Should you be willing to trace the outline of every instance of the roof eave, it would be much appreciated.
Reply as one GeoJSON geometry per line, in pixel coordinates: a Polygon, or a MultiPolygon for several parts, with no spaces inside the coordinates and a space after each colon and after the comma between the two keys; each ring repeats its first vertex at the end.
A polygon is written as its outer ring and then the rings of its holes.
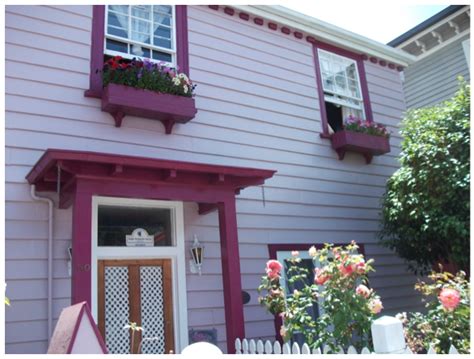
{"type": "Polygon", "coordinates": [[[365,37],[343,29],[336,26],[281,6],[255,5],[233,5],[237,10],[245,12],[283,24],[323,39],[333,44],[365,54],[381,58],[403,66],[407,66],[416,61],[415,56],[406,53],[365,37]]]}

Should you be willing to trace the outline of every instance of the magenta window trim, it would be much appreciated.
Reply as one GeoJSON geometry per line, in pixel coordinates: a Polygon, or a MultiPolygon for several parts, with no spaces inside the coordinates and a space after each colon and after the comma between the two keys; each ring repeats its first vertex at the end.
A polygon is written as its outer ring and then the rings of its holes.
{"type": "Polygon", "coordinates": [[[318,53],[317,49],[325,50],[351,59],[356,61],[363,100],[366,120],[373,122],[373,116],[365,71],[363,54],[358,54],[348,50],[344,49],[317,40],[313,40],[313,53],[315,65],[316,78],[320,107],[321,119],[323,131],[321,135],[323,137],[330,137],[329,132],[327,115],[325,105],[321,74],[320,69],[320,65],[318,53]]]}
{"type": "MultiPolygon", "coordinates": [[[[102,80],[99,72],[102,68],[103,64],[104,51],[105,21],[105,5],[93,5],[93,13],[91,35],[91,48],[90,71],[90,80],[89,89],[85,91],[85,97],[95,97],[100,98],[102,95],[102,80]]],[[[176,49],[177,63],[180,72],[185,72],[189,77],[189,62],[188,41],[187,18],[187,5],[176,5],[175,13],[176,15],[176,49]]]]}
{"type": "MultiPolygon", "coordinates": [[[[318,249],[322,249],[325,245],[321,243],[308,243],[306,244],[287,243],[283,244],[268,244],[269,258],[276,260],[277,258],[277,252],[282,251],[291,251],[296,250],[301,252],[304,251],[308,251],[311,246],[314,246],[318,249]]],[[[283,339],[280,334],[280,329],[283,323],[280,316],[276,315],[274,318],[275,334],[275,338],[281,343],[283,343],[283,339]]],[[[365,256],[365,251],[364,244],[358,244],[359,248],[359,253],[365,256]]],[[[348,244],[335,243],[334,246],[343,246],[348,244]]]]}

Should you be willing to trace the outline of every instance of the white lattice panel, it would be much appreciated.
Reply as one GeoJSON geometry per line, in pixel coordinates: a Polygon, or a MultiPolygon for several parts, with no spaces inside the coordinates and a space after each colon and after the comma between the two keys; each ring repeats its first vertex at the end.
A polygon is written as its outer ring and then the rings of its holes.
{"type": "Polygon", "coordinates": [[[128,271],[128,267],[120,266],[105,266],[105,281],[104,285],[105,291],[105,341],[110,354],[126,354],[130,353],[130,335],[129,330],[123,328],[129,323],[129,294],[128,271]]]}
{"type": "Polygon", "coordinates": [[[143,338],[153,338],[153,340],[143,340],[142,353],[147,354],[165,354],[165,334],[164,311],[163,288],[163,274],[162,267],[158,266],[141,266],[140,271],[141,311],[142,326],[144,329],[143,338]]]}

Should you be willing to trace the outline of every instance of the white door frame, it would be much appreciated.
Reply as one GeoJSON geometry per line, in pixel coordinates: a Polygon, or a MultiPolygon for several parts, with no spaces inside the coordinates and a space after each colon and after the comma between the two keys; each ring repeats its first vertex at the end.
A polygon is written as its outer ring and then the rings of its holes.
{"type": "Polygon", "coordinates": [[[92,200],[91,271],[91,310],[96,323],[98,319],[98,284],[97,261],[103,259],[141,259],[162,258],[171,259],[172,264],[173,312],[175,349],[176,353],[180,353],[182,349],[188,345],[187,297],[186,288],[185,243],[184,232],[183,203],[179,201],[166,201],[126,198],[93,196],[92,200]],[[148,208],[165,208],[171,210],[172,246],[166,247],[98,247],[98,209],[99,205],[105,205],[128,206],[148,208]]]}

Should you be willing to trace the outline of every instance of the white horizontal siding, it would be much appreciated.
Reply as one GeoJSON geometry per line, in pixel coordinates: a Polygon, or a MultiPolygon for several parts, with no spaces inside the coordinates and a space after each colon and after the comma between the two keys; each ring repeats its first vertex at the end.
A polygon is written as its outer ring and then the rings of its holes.
{"type": "MultiPolygon", "coordinates": [[[[268,243],[312,243],[357,241],[366,244],[367,256],[375,258],[377,272],[372,275],[372,285],[383,294],[386,311],[417,306],[412,291],[414,276],[408,275],[402,261],[376,243],[381,196],[387,179],[398,167],[397,156],[401,139],[398,133],[398,122],[405,108],[399,73],[365,61],[369,89],[375,120],[388,126],[392,133],[390,154],[374,158],[372,165],[366,165],[362,156],[349,153],[343,161],[339,161],[328,140],[320,139],[321,123],[311,47],[308,43],[203,7],[189,7],[188,13],[191,78],[198,84],[196,100],[199,115],[186,125],[176,125],[172,135],[165,135],[160,122],[126,116],[122,128],[116,128],[110,115],[100,111],[100,100],[83,97],[89,81],[89,66],[91,6],[8,6],[6,14],[6,267],[7,293],[14,303],[7,310],[7,327],[6,350],[10,353],[44,352],[46,345],[47,206],[31,200],[25,176],[48,147],[93,151],[217,164],[254,167],[277,170],[277,174],[265,184],[264,194],[260,187],[247,188],[238,197],[237,206],[243,289],[251,293],[251,302],[245,306],[246,336],[268,338],[274,336],[273,320],[258,304],[256,289],[268,255],[268,243]]],[[[197,329],[217,328],[219,346],[225,350],[225,320],[222,288],[218,220],[215,213],[199,217],[196,204],[185,204],[185,233],[188,243],[196,233],[206,248],[202,277],[187,273],[189,327],[197,329]]],[[[67,251],[71,238],[71,210],[55,210],[54,248],[54,317],[69,303],[70,282],[67,271],[67,251]]]]}

